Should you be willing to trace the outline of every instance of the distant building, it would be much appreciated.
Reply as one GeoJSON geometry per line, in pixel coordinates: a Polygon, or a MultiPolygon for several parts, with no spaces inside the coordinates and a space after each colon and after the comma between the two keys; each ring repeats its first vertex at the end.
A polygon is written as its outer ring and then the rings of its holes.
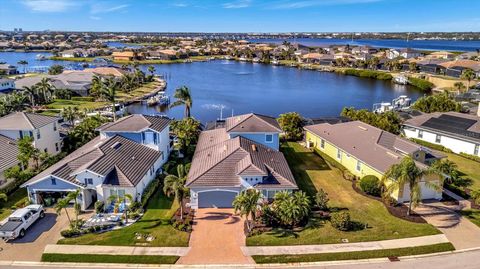
{"type": "Polygon", "coordinates": [[[138,58],[138,54],[136,52],[132,51],[123,51],[121,52],[113,52],[112,55],[114,60],[117,61],[132,61],[137,59],[138,58]]]}
{"type": "Polygon", "coordinates": [[[15,86],[14,81],[15,80],[9,79],[3,78],[5,79],[0,78],[0,92],[8,90],[14,89],[15,86]]]}
{"type": "Polygon", "coordinates": [[[18,74],[18,72],[17,67],[9,64],[0,64],[0,74],[4,73],[5,74],[7,75],[18,74]]]}

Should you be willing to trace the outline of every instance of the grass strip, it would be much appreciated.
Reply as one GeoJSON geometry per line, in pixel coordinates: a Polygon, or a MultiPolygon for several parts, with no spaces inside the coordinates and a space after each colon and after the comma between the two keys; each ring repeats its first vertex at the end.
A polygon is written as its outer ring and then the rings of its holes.
{"type": "Polygon", "coordinates": [[[139,255],[111,255],[89,254],[70,254],[48,253],[44,253],[42,256],[42,262],[68,262],[91,263],[112,263],[135,264],[174,264],[178,260],[179,256],[161,256],[139,255]]]}
{"type": "Polygon", "coordinates": [[[441,244],[436,244],[424,246],[400,248],[394,249],[375,250],[350,252],[332,253],[309,254],[295,255],[280,255],[260,256],[258,255],[252,256],[256,263],[287,263],[310,262],[345,260],[350,260],[367,259],[389,257],[395,257],[426,254],[450,251],[455,249],[451,243],[439,243],[441,244]]]}

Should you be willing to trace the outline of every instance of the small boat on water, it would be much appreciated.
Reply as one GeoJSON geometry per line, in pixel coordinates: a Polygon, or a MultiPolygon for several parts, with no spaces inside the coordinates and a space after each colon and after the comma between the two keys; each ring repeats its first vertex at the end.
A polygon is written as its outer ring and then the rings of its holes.
{"type": "Polygon", "coordinates": [[[242,61],[247,61],[247,58],[243,57],[241,57],[237,60],[242,61]]]}
{"type": "Polygon", "coordinates": [[[397,75],[399,76],[394,76],[393,81],[394,83],[402,85],[407,85],[408,83],[408,78],[406,76],[402,75],[397,75]]]}
{"type": "Polygon", "coordinates": [[[6,48],[8,49],[4,49],[4,52],[15,52],[15,49],[11,48],[6,48]]]}
{"type": "Polygon", "coordinates": [[[154,96],[150,97],[147,101],[147,105],[150,106],[154,106],[158,104],[163,105],[167,105],[170,103],[170,99],[168,95],[165,94],[165,92],[160,92],[154,96]]]}
{"type": "Polygon", "coordinates": [[[41,61],[48,59],[47,58],[45,55],[41,54],[37,54],[35,58],[36,60],[41,61]]]}
{"type": "MultiPolygon", "coordinates": [[[[98,115],[106,117],[113,118],[112,108],[111,105],[109,105],[105,107],[97,110],[95,112],[87,113],[87,116],[94,116],[98,115]]],[[[125,106],[122,104],[115,104],[115,115],[118,117],[120,117],[124,115],[125,113],[125,106]]]]}
{"type": "Polygon", "coordinates": [[[402,95],[392,100],[392,102],[385,102],[377,103],[373,104],[373,109],[371,110],[375,113],[383,113],[385,112],[394,110],[395,111],[409,109],[411,105],[412,101],[412,99],[405,95],[402,95]]]}
{"type": "Polygon", "coordinates": [[[280,61],[279,61],[275,59],[270,62],[274,65],[279,65],[280,63],[280,61]]]}

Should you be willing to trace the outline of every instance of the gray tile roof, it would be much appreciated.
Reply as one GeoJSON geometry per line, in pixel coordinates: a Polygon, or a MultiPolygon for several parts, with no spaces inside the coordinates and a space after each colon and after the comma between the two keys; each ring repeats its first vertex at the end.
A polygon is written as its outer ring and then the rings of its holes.
{"type": "Polygon", "coordinates": [[[106,177],[104,184],[123,186],[136,186],[157,160],[161,157],[162,153],[121,136],[116,136],[102,140],[99,136],[44,171],[27,182],[24,186],[31,184],[50,175],[52,175],[84,187],[84,182],[78,182],[74,175],[87,169],[102,176],[106,177]]]}
{"type": "Polygon", "coordinates": [[[191,187],[206,187],[210,186],[225,187],[231,187],[240,186],[241,182],[240,175],[264,176],[268,177],[271,185],[281,188],[298,188],[286,160],[282,153],[243,137],[239,136],[229,139],[225,129],[214,129],[216,130],[205,131],[201,133],[193,159],[191,168],[188,175],[186,186],[191,187]]]}
{"type": "MultiPolygon", "coordinates": [[[[325,123],[307,126],[303,128],[318,136],[339,148],[343,151],[355,157],[371,167],[382,173],[386,172],[393,164],[398,164],[406,154],[411,154],[417,151],[422,150],[432,151],[405,139],[404,139],[362,122],[357,121],[333,124],[325,123]]],[[[425,165],[417,163],[421,166],[425,165]]]]}
{"type": "Polygon", "coordinates": [[[251,114],[246,114],[227,118],[225,122],[225,127],[227,132],[282,132],[282,130],[275,118],[258,114],[250,113],[251,114]]]}
{"type": "Polygon", "coordinates": [[[134,114],[122,118],[114,122],[107,123],[98,128],[99,131],[104,132],[139,132],[149,128],[159,132],[163,131],[170,123],[171,121],[170,119],[162,116],[150,116],[138,114],[134,114]]]}
{"type": "Polygon", "coordinates": [[[54,122],[58,122],[61,118],[51,116],[47,116],[33,113],[19,112],[15,112],[1,118],[0,119],[0,130],[33,130],[37,129],[54,122]]]}
{"type": "Polygon", "coordinates": [[[15,165],[19,162],[17,158],[18,154],[19,154],[17,145],[15,140],[12,139],[2,135],[0,135],[0,172],[2,172],[11,167],[15,165]]]}

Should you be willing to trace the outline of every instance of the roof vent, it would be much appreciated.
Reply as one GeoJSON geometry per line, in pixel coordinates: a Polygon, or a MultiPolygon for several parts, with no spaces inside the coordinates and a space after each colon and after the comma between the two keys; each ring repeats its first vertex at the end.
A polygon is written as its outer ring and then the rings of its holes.
{"type": "Polygon", "coordinates": [[[123,145],[119,142],[114,143],[111,147],[113,149],[117,150],[123,145]]]}
{"type": "Polygon", "coordinates": [[[251,145],[252,151],[257,151],[257,148],[255,144],[253,144],[251,145]]]}
{"type": "Polygon", "coordinates": [[[134,156],[132,156],[131,159],[134,160],[137,158],[134,156]]]}
{"type": "Polygon", "coordinates": [[[224,145],[223,150],[224,152],[228,150],[228,146],[226,145],[224,145]]]}
{"type": "Polygon", "coordinates": [[[368,129],[362,126],[358,126],[358,128],[360,128],[362,130],[367,131],[368,129]]]}

